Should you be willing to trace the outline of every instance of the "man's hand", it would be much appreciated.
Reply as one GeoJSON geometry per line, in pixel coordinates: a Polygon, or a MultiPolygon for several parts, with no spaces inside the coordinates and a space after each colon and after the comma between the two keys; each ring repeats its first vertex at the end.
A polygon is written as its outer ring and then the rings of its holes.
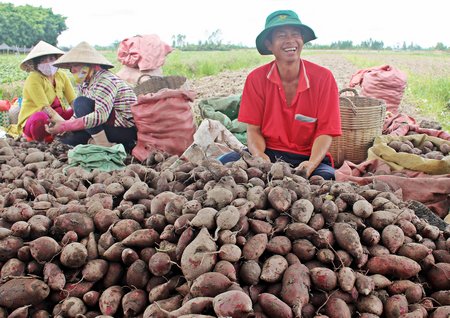
{"type": "Polygon", "coordinates": [[[295,168],[296,172],[297,173],[301,176],[307,178],[309,178],[316,168],[316,166],[310,161],[304,161],[300,163],[298,167],[295,168]]]}
{"type": "Polygon", "coordinates": [[[263,152],[259,152],[253,155],[256,157],[259,157],[263,159],[264,161],[271,162],[269,156],[263,152]]]}

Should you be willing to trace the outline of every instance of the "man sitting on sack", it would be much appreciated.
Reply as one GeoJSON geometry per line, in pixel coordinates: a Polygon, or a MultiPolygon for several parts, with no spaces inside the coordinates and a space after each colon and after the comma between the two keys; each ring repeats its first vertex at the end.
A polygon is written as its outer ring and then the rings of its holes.
{"type": "MultiPolygon", "coordinates": [[[[275,11],[266,18],[265,29],[256,37],[256,46],[260,54],[265,55],[274,54],[275,60],[252,71],[247,77],[242,96],[238,118],[239,121],[247,124],[247,139],[248,149],[252,155],[273,162],[281,160],[289,163],[307,176],[318,175],[326,179],[334,179],[333,159],[328,151],[332,141],[332,137],[342,135],[339,106],[339,95],[336,82],[331,72],[325,68],[305,60],[300,57],[304,44],[316,38],[313,30],[302,23],[295,12],[288,10],[275,11]]],[[[218,159],[223,163],[239,159],[238,153],[229,153],[218,159]]]]}
{"type": "Polygon", "coordinates": [[[56,67],[69,69],[78,85],[79,95],[73,102],[74,118],[66,121],[59,121],[47,126],[47,131],[52,134],[59,134],[71,132],[60,137],[64,144],[74,145],[91,143],[102,146],[111,146],[117,143],[123,144],[127,152],[131,151],[135,144],[137,137],[137,132],[131,110],[131,105],[137,101],[134,91],[127,83],[108,70],[114,66],[109,61],[86,42],[82,42],[53,63],[56,67]]]}

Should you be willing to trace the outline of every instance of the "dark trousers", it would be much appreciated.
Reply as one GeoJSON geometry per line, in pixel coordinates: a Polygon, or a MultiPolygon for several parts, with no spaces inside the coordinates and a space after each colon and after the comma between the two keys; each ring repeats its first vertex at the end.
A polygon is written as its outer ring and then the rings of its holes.
{"type": "MultiPolygon", "coordinates": [[[[74,146],[81,144],[87,144],[92,135],[94,135],[104,130],[109,141],[113,143],[120,143],[124,145],[126,151],[130,152],[136,144],[137,136],[137,131],[136,127],[127,128],[123,127],[113,127],[114,119],[114,109],[113,112],[106,123],[92,128],[88,128],[84,130],[64,134],[61,138],[61,142],[74,146]]],[[[74,113],[77,118],[85,116],[91,113],[95,110],[95,101],[89,98],[82,96],[75,98],[73,105],[74,113]]]]}
{"type": "MultiPolygon", "coordinates": [[[[309,160],[308,156],[286,152],[276,150],[268,149],[266,147],[265,154],[270,158],[271,162],[275,162],[280,160],[288,163],[294,167],[297,167],[301,162],[309,160]]],[[[313,172],[312,175],[318,175],[322,177],[327,180],[331,180],[335,178],[335,170],[332,166],[330,159],[326,156],[319,165],[313,172]]],[[[218,158],[223,164],[230,162],[236,161],[240,159],[239,153],[235,152],[230,152],[223,155],[218,158]]],[[[248,151],[248,149],[245,150],[248,151]]]]}

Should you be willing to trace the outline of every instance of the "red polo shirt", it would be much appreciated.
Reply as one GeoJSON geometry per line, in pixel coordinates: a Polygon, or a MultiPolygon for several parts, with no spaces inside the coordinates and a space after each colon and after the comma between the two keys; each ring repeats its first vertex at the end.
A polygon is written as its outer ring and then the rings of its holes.
{"type": "Polygon", "coordinates": [[[290,106],[288,106],[278,70],[275,61],[253,70],[247,77],[242,96],[238,120],[244,123],[259,126],[266,143],[266,148],[310,156],[313,143],[318,136],[323,135],[337,136],[342,135],[339,106],[339,95],[337,85],[331,71],[316,64],[301,59],[301,66],[299,74],[299,82],[296,94],[290,106]],[[317,119],[316,123],[302,122],[295,119],[296,113],[317,119]]]}

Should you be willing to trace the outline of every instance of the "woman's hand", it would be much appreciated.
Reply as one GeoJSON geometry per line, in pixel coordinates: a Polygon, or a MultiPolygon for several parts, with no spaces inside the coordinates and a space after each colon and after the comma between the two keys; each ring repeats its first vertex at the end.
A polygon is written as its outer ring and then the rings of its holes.
{"type": "Polygon", "coordinates": [[[45,130],[50,134],[55,135],[60,134],[66,131],[63,130],[64,127],[63,122],[54,122],[47,125],[45,125],[45,130]]]}
{"type": "Polygon", "coordinates": [[[54,123],[50,125],[46,125],[46,131],[51,134],[60,134],[69,131],[75,131],[84,130],[85,128],[84,121],[83,123],[83,118],[74,118],[69,120],[60,122],[54,122],[54,123]]]}

